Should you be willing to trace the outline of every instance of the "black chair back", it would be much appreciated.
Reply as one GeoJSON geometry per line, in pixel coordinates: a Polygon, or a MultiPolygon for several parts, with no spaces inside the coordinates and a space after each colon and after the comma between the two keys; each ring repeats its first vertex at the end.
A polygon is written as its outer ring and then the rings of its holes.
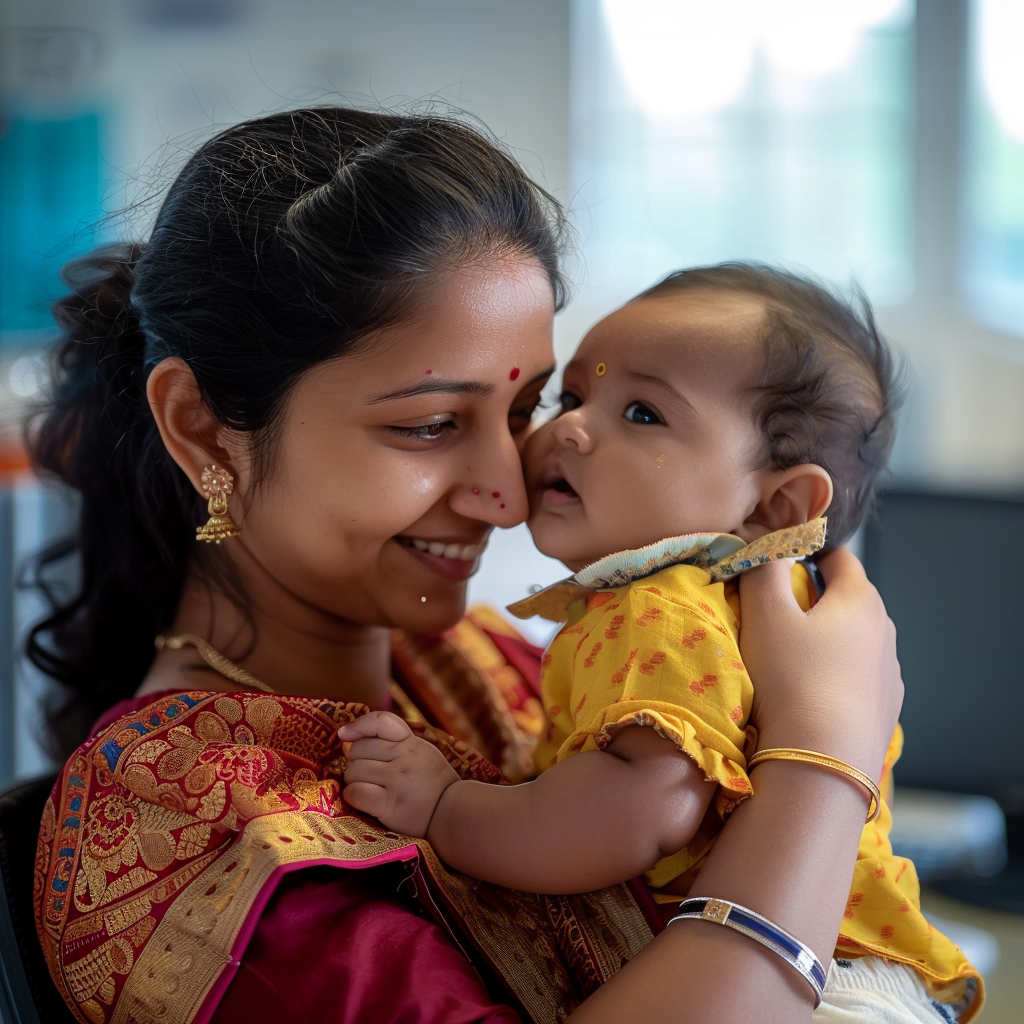
{"type": "Polygon", "coordinates": [[[64,1002],[49,975],[35,928],[33,904],[33,884],[35,856],[42,810],[56,780],[53,775],[17,784],[0,793],[0,1020],[14,1024],[71,1024],[77,1020],[64,1002]]]}

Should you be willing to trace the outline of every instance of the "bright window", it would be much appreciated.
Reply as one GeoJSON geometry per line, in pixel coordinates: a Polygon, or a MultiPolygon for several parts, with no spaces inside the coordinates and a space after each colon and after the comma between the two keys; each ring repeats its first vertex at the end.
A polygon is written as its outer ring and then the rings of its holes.
{"type": "Polygon", "coordinates": [[[961,270],[965,304],[971,316],[996,329],[1024,337],[1024,65],[1020,45],[1024,35],[1024,5],[1018,0],[976,0],[972,6],[968,53],[967,144],[964,200],[964,239],[961,270]]]}
{"type": "Polygon", "coordinates": [[[913,288],[912,227],[913,131],[913,2],[907,0],[677,0],[575,0],[573,30],[573,185],[586,262],[585,304],[607,308],[677,267],[741,257],[801,266],[843,285],[856,277],[877,303],[902,303],[913,288]]]}

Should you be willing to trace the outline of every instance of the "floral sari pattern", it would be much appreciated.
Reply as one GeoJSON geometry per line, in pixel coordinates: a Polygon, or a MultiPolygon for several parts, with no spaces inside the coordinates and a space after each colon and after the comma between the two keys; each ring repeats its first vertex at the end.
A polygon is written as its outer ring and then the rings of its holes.
{"type": "MultiPolygon", "coordinates": [[[[555,898],[504,890],[446,870],[424,841],[402,836],[347,808],[342,797],[344,758],[337,728],[368,710],[362,705],[258,693],[171,692],[99,729],[69,760],[44,811],[35,876],[37,925],[51,974],[79,1020],[93,1024],[120,1024],[132,1021],[197,1022],[208,1020],[232,978],[263,907],[284,873],[319,864],[351,869],[403,863],[425,909],[484,972],[500,980],[510,1001],[534,1021],[558,1021],[650,939],[652,933],[625,886],[586,896],[555,898]]],[[[472,657],[488,650],[486,632],[469,620],[444,639],[425,642],[427,657],[406,640],[396,661],[405,688],[424,706],[424,680],[438,680],[437,664],[460,664],[456,690],[473,691],[488,713],[476,718],[475,738],[491,739],[494,759],[518,772],[532,742],[520,726],[539,713],[529,687],[504,659],[472,657]]],[[[500,769],[466,743],[429,724],[413,722],[411,727],[439,748],[462,777],[490,783],[506,781],[500,769]]],[[[460,700],[461,715],[473,701],[460,700]]]]}

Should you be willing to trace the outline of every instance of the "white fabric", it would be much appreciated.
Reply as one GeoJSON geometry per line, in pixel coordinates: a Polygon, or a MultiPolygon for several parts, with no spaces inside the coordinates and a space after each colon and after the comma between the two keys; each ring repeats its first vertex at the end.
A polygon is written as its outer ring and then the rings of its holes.
{"type": "Polygon", "coordinates": [[[825,988],[823,1000],[812,1016],[813,1024],[937,1024],[948,1019],[935,1008],[921,979],[908,967],[868,956],[851,962],[849,968],[833,964],[825,988]]]}

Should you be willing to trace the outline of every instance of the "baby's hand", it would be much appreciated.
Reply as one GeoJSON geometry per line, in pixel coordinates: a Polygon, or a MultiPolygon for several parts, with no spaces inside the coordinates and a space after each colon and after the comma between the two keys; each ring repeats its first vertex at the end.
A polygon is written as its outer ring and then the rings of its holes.
{"type": "Polygon", "coordinates": [[[376,817],[388,828],[406,835],[424,837],[436,806],[443,792],[459,777],[436,747],[412,733],[405,721],[390,712],[375,711],[362,716],[339,730],[341,740],[352,744],[347,756],[344,798],[352,807],[376,817]]]}

